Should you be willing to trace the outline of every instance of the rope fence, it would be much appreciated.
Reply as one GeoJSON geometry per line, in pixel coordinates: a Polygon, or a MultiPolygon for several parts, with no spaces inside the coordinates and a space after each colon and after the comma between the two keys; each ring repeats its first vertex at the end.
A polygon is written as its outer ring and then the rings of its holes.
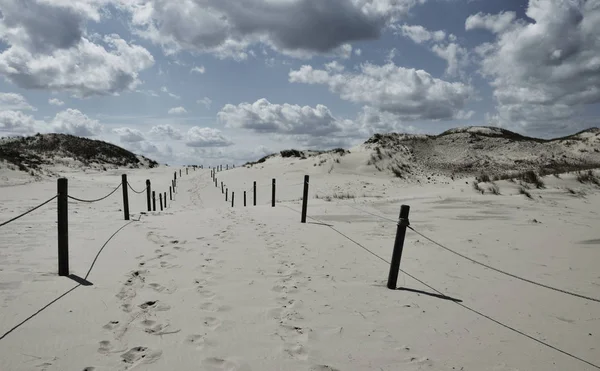
{"type": "Polygon", "coordinates": [[[17,216],[0,224],[0,227],[10,224],[10,223],[19,219],[40,208],[44,206],[52,201],[57,198],[57,196],[53,196],[53,197],[42,203],[17,216]]]}
{"type": "MultiPolygon", "coordinates": [[[[600,302],[599,299],[554,287],[521,277],[476,260],[449,248],[420,232],[410,225],[408,216],[410,207],[406,205],[402,205],[399,219],[394,219],[371,212],[348,204],[344,205],[361,212],[375,217],[386,222],[392,222],[397,224],[396,236],[391,261],[384,258],[380,255],[336,228],[332,225],[307,215],[307,209],[309,190],[309,176],[306,174],[304,183],[299,183],[287,186],[304,185],[302,199],[302,212],[287,205],[282,206],[295,212],[301,214],[301,223],[306,223],[307,218],[313,220],[319,225],[325,226],[337,233],[386,264],[390,266],[387,287],[396,291],[397,287],[398,272],[403,273],[438,294],[431,295],[448,300],[479,316],[548,348],[600,370],[600,365],[595,364],[549,343],[526,333],[514,327],[504,323],[465,304],[461,300],[450,297],[430,284],[400,268],[400,264],[407,229],[411,231],[432,243],[462,258],[506,276],[557,292],[593,302],[600,302]]],[[[273,198],[270,203],[275,206],[275,190],[276,180],[272,179],[272,186],[273,198]]],[[[317,188],[315,194],[328,195],[321,189],[317,188]]],[[[216,187],[218,185],[212,173],[216,187]]],[[[252,189],[256,189],[256,181],[252,189]]],[[[261,203],[261,205],[268,205],[269,203],[261,203]]],[[[232,199],[231,206],[235,207],[232,199]]]]}
{"type": "MultiPolygon", "coordinates": [[[[59,276],[69,276],[68,215],[68,210],[69,200],[91,204],[105,200],[114,194],[121,188],[123,192],[123,209],[124,219],[130,221],[128,190],[132,190],[135,194],[141,194],[146,193],[147,212],[156,211],[156,192],[151,190],[151,181],[147,179],[145,188],[141,191],[136,191],[134,187],[128,182],[126,174],[122,174],[121,182],[105,196],[94,199],[86,199],[70,195],[68,191],[68,178],[59,178],[57,181],[57,194],[40,204],[4,222],[0,223],[1,228],[33,212],[57,199],[58,264],[58,272],[59,276]]],[[[169,200],[167,200],[167,192],[159,192],[160,206],[161,211],[167,208],[177,191],[176,187],[177,175],[176,170],[169,191],[169,200]]],[[[185,173],[189,175],[189,167],[186,167],[185,173]]],[[[183,173],[180,168],[179,172],[180,178],[183,173]]],[[[192,166],[194,172],[198,166],[192,166]]]]}

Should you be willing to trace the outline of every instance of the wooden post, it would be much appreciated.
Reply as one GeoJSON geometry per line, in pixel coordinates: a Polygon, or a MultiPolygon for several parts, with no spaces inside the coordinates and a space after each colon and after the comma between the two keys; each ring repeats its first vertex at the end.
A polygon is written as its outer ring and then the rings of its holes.
{"type": "Polygon", "coordinates": [[[182,172],[182,171],[183,170],[179,169],[179,174],[181,178],[182,172]]]}
{"type": "Polygon", "coordinates": [[[227,163],[226,168],[227,171],[229,169],[229,165],[227,163]]]}
{"type": "Polygon", "coordinates": [[[228,201],[228,188],[226,188],[225,193],[225,201],[228,201]]]}
{"type": "Polygon", "coordinates": [[[186,175],[188,175],[188,168],[186,166],[186,175]]]}
{"type": "Polygon", "coordinates": [[[58,272],[59,276],[69,276],[69,257],[68,234],[68,180],[65,178],[60,178],[57,183],[58,193],[57,201],[58,231],[58,272]]]}
{"type": "Polygon", "coordinates": [[[171,202],[172,200],[172,186],[170,186],[169,191],[170,198],[169,198],[171,202]]]}
{"type": "Polygon", "coordinates": [[[126,174],[122,174],[122,185],[121,187],[123,191],[123,204],[124,220],[130,220],[129,210],[128,197],[128,187],[127,176],[126,174]]]}
{"type": "Polygon", "coordinates": [[[174,180],[178,179],[177,178],[177,173],[175,170],[174,175],[174,180]]]}
{"type": "Polygon", "coordinates": [[[246,207],[247,206],[246,201],[246,191],[244,191],[244,207],[246,207]]]}
{"type": "Polygon", "coordinates": [[[165,210],[167,207],[167,203],[166,190],[164,193],[164,198],[163,196],[164,202],[165,210]]]}
{"type": "Polygon", "coordinates": [[[224,185],[222,181],[221,180],[221,185],[222,193],[224,193],[224,185]]]}
{"type": "Polygon", "coordinates": [[[275,207],[276,191],[276,179],[272,179],[272,207],[275,207]]]}
{"type": "Polygon", "coordinates": [[[153,211],[156,211],[156,202],[155,191],[152,191],[152,195],[153,207],[153,211]]]}
{"type": "Polygon", "coordinates": [[[234,198],[235,192],[232,191],[231,198],[231,206],[234,207],[234,198]]]}
{"type": "Polygon", "coordinates": [[[304,180],[303,201],[302,208],[301,223],[306,223],[307,213],[308,196],[309,190],[309,175],[305,175],[304,180]]]}
{"type": "Polygon", "coordinates": [[[254,181],[253,184],[253,205],[256,206],[257,202],[257,188],[256,181],[254,181]]]}
{"type": "Polygon", "coordinates": [[[161,211],[163,211],[163,200],[162,193],[159,193],[160,210],[161,211]]]}
{"type": "Polygon", "coordinates": [[[147,210],[148,212],[152,211],[151,206],[151,183],[149,179],[147,179],[146,182],[147,190],[146,188],[147,204],[147,210]]]}
{"type": "Polygon", "coordinates": [[[397,286],[397,282],[404,242],[407,226],[409,226],[409,215],[410,207],[407,205],[402,205],[400,211],[399,222],[398,222],[394,247],[387,285],[388,289],[396,290],[397,286]]]}

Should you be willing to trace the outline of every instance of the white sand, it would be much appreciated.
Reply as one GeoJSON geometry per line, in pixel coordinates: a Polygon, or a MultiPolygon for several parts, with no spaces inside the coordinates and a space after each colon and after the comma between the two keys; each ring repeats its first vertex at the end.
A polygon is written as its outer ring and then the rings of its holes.
{"type": "MultiPolygon", "coordinates": [[[[332,159],[318,167],[319,158],[303,160],[275,158],[251,169],[239,168],[218,174],[219,188],[213,187],[208,170],[192,171],[181,179],[176,199],[165,212],[149,213],[124,228],[105,246],[87,279],[94,285],[78,287],[0,340],[0,370],[517,370],[590,370],[595,368],[516,333],[447,300],[410,291],[387,290],[388,264],[328,227],[314,223],[300,224],[300,215],[282,205],[300,210],[303,175],[311,174],[309,215],[334,227],[387,261],[391,258],[396,225],[355,208],[396,220],[401,203],[411,205],[410,223],[415,229],[470,257],[533,280],[589,296],[600,297],[600,225],[598,188],[578,183],[573,176],[546,177],[547,189],[531,190],[533,201],[519,194],[515,183],[498,182],[502,195],[478,194],[464,181],[441,180],[438,185],[409,185],[359,166],[365,158],[353,153],[337,164],[332,159]],[[243,191],[250,189],[255,179],[258,183],[258,206],[243,208],[243,191]],[[220,190],[220,180],[235,192],[236,208],[225,202],[220,190]],[[272,177],[277,177],[277,198],[284,202],[270,208],[270,186],[272,177]],[[585,196],[571,195],[566,188],[585,192],[585,196]],[[334,194],[355,197],[344,200],[331,198],[334,194]]],[[[596,365],[600,365],[600,304],[542,288],[502,275],[452,255],[408,231],[401,268],[471,308],[596,365]]],[[[78,284],[72,280],[57,276],[56,202],[0,229],[0,336],[78,284]]],[[[113,233],[123,225],[120,190],[108,200],[94,204],[69,203],[71,273],[84,278],[97,253],[113,233]]],[[[1,222],[55,195],[55,180],[0,188],[1,222]]],[[[107,194],[120,180],[120,171],[93,173],[69,172],[70,195],[93,198],[107,194]]],[[[133,187],[143,190],[145,178],[151,179],[155,190],[168,191],[174,168],[161,168],[150,170],[127,170],[133,187]]],[[[431,289],[401,273],[398,286],[432,293],[431,289]]],[[[129,195],[135,220],[145,208],[145,195],[129,195]]]]}

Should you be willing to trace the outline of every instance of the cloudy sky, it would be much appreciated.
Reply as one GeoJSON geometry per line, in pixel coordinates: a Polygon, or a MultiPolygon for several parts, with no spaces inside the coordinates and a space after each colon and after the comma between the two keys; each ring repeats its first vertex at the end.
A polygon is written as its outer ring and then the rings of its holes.
{"type": "Polygon", "coordinates": [[[360,143],[376,132],[438,133],[452,127],[471,125],[495,125],[538,137],[553,137],[600,125],[600,0],[0,0],[0,136],[60,132],[109,141],[169,164],[243,162],[283,149],[348,147],[360,143]]]}

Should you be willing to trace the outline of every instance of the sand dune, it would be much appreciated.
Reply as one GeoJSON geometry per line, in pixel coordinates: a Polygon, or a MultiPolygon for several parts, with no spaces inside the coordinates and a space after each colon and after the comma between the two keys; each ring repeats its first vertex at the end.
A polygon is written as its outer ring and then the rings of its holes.
{"type": "MultiPolygon", "coordinates": [[[[412,231],[408,231],[401,268],[398,284],[404,291],[385,288],[400,204],[411,205],[411,227],[458,253],[518,276],[592,298],[600,298],[598,211],[600,196],[597,185],[578,182],[576,173],[544,177],[545,188],[528,187],[531,199],[520,193],[520,182],[496,181],[500,194],[474,191],[471,178],[457,179],[441,176],[420,183],[406,181],[366,164],[373,150],[352,150],[346,155],[323,154],[305,159],[274,157],[248,168],[242,167],[218,173],[218,188],[213,184],[209,169],[193,171],[179,179],[178,193],[165,211],[145,213],[145,196],[130,194],[132,222],[123,222],[120,192],[95,204],[70,203],[70,253],[72,273],[86,286],[56,274],[56,206],[54,202],[3,228],[0,235],[0,337],[0,370],[567,370],[590,370],[599,365],[600,303],[540,287],[482,267],[437,246],[412,231]],[[304,174],[310,175],[309,224],[299,223],[304,174]],[[277,207],[270,207],[271,178],[277,178],[277,207]],[[235,207],[225,200],[219,182],[235,195],[235,207]],[[253,181],[258,182],[257,207],[251,206],[253,181]],[[49,306],[18,327],[14,327],[51,302],[49,306]],[[564,354],[523,335],[524,334],[572,355],[564,354]],[[249,207],[243,207],[244,190],[249,207]]],[[[68,173],[70,193],[81,198],[96,198],[116,188],[124,171],[134,188],[142,189],[150,178],[156,191],[167,191],[175,168],[152,168],[68,173]]],[[[56,180],[49,179],[29,184],[2,188],[0,207],[5,220],[56,194],[56,180]]]]}

